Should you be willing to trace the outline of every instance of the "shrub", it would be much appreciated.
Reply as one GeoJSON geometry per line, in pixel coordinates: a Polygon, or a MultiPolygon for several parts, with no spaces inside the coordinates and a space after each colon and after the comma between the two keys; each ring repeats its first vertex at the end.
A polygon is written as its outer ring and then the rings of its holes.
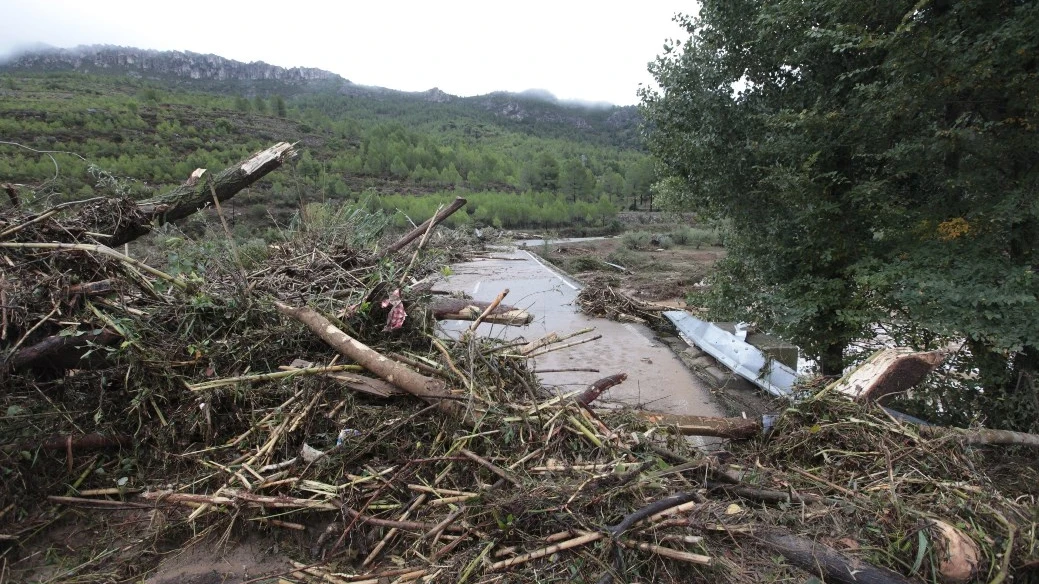
{"type": "Polygon", "coordinates": [[[595,258],[588,256],[581,256],[570,259],[567,263],[567,272],[576,272],[593,271],[601,269],[603,266],[601,262],[595,258]]]}
{"type": "Polygon", "coordinates": [[[669,234],[674,243],[680,246],[684,246],[690,243],[692,236],[692,229],[686,226],[677,228],[669,234]]]}
{"type": "Polygon", "coordinates": [[[606,257],[606,261],[615,264],[620,265],[624,267],[629,268],[636,263],[636,256],[630,250],[621,248],[613,252],[606,257]]]}
{"type": "Polygon", "coordinates": [[[644,231],[629,231],[621,236],[622,243],[625,248],[633,250],[646,248],[649,244],[651,237],[649,233],[644,231]]]}
{"type": "Polygon", "coordinates": [[[251,270],[269,258],[269,249],[265,240],[259,238],[252,238],[238,244],[238,253],[244,269],[251,270]]]}
{"type": "Polygon", "coordinates": [[[655,238],[655,241],[657,241],[656,247],[664,249],[670,249],[674,246],[674,242],[671,236],[667,235],[660,235],[655,238]]]}
{"type": "Polygon", "coordinates": [[[722,236],[718,229],[691,228],[689,231],[689,240],[688,244],[693,246],[697,249],[705,245],[709,246],[722,245],[722,236]]]}

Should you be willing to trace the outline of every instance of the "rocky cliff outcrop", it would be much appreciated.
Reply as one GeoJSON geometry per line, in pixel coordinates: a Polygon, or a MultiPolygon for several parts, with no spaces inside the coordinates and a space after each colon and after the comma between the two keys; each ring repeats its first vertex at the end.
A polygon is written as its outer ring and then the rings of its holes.
{"type": "Polygon", "coordinates": [[[3,64],[4,68],[46,70],[72,70],[86,72],[121,72],[140,77],[177,77],[195,80],[229,81],[233,80],[246,81],[274,80],[289,83],[304,83],[314,81],[337,81],[348,83],[341,76],[321,69],[300,67],[286,68],[269,64],[261,61],[245,63],[228,59],[215,55],[176,51],[159,51],[103,45],[77,47],[72,49],[53,49],[20,55],[3,64]]]}

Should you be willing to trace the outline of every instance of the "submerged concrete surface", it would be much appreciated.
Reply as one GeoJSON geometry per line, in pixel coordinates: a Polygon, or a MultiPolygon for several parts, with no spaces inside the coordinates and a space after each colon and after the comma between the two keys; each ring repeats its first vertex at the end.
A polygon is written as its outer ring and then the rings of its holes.
{"type": "MultiPolygon", "coordinates": [[[[602,339],[549,353],[535,359],[535,369],[597,368],[600,372],[567,372],[538,374],[543,382],[565,392],[582,388],[602,377],[621,372],[627,373],[628,380],[605,393],[604,401],[635,405],[640,404],[651,410],[686,415],[720,416],[722,411],[712,402],[707,385],[691,373],[667,346],[653,340],[653,333],[645,326],[588,317],[578,312],[574,304],[580,285],[542,262],[528,251],[495,251],[496,259],[485,259],[453,265],[453,274],[435,286],[436,290],[465,292],[477,300],[491,301],[505,288],[511,291],[503,302],[527,310],[535,320],[524,328],[481,324],[477,332],[484,336],[531,341],[553,332],[563,335],[587,327],[596,327],[591,335],[602,334],[602,339]]],[[[444,323],[449,333],[463,329],[471,323],[444,323]]]]}

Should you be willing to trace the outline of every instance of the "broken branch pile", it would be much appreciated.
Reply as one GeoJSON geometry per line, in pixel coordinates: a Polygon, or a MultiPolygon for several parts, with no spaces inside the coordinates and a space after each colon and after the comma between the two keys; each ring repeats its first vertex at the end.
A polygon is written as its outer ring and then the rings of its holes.
{"type": "Polygon", "coordinates": [[[576,301],[578,306],[583,313],[593,316],[603,317],[624,322],[634,322],[643,323],[659,320],[661,311],[665,309],[633,298],[615,289],[606,282],[599,280],[593,280],[580,290],[576,301]]]}
{"type": "MultiPolygon", "coordinates": [[[[527,366],[529,355],[556,347],[571,335],[552,335],[525,346],[463,333],[456,339],[436,332],[434,303],[415,281],[443,266],[445,249],[383,251],[385,219],[351,207],[307,206],[294,230],[259,250],[243,250],[216,235],[195,243],[163,231],[158,239],[178,260],[159,267],[115,252],[102,241],[120,227],[97,200],[88,206],[9,214],[0,223],[3,300],[0,442],[0,550],[15,582],[29,579],[34,549],[51,529],[90,529],[88,560],[70,559],[66,573],[81,582],[127,581],[156,566],[155,551],[260,533],[287,554],[279,578],[295,582],[763,581],[805,579],[808,573],[836,582],[970,581],[1025,574],[1036,557],[1035,476],[1020,468],[1021,482],[995,483],[985,471],[990,454],[957,440],[932,438],[885,416],[881,410],[827,394],[784,411],[773,432],[708,453],[697,449],[669,425],[650,422],[628,410],[592,410],[599,393],[626,379],[622,372],[565,395],[548,392],[527,366]]],[[[144,216],[133,201],[108,201],[131,218],[144,216]]],[[[432,223],[416,239],[431,241],[432,223]]]]}

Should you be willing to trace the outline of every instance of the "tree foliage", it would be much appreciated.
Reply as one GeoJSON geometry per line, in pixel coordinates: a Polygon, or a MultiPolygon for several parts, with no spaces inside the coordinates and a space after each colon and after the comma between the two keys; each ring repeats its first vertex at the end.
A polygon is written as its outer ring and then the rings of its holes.
{"type": "Polygon", "coordinates": [[[948,390],[971,393],[976,410],[998,424],[1028,429],[1036,424],[1035,372],[1039,366],[1039,283],[1034,276],[1039,229],[1039,152],[1035,133],[1039,122],[1039,3],[983,0],[868,3],[847,0],[704,1],[698,17],[680,17],[691,37],[670,48],[651,67],[661,88],[642,95],[650,148],[673,178],[659,189],[672,203],[687,204],[731,219],[730,254],[714,288],[730,317],[753,317],[797,341],[831,374],[847,363],[851,343],[875,336],[876,327],[914,332],[895,341],[925,345],[943,339],[964,339],[970,359],[963,367],[979,369],[981,381],[948,390]]]}

